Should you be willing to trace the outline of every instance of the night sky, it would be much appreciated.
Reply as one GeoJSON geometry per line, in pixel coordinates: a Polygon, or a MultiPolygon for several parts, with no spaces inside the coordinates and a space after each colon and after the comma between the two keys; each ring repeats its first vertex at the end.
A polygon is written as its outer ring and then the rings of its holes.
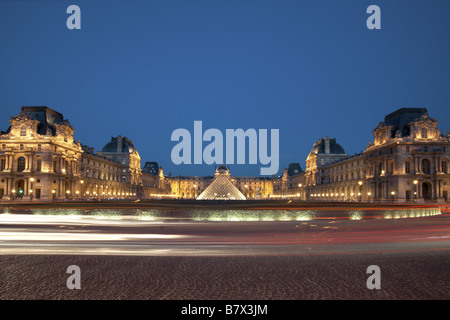
{"type": "MultiPolygon", "coordinates": [[[[280,129],[280,173],[290,162],[298,162],[305,170],[305,160],[315,141],[326,136],[336,138],[348,154],[360,153],[373,138],[372,131],[386,115],[402,107],[428,108],[429,115],[440,122],[439,127],[445,135],[450,129],[450,0],[403,1],[393,0],[312,1],[216,0],[80,1],[2,1],[0,8],[0,129],[7,130],[10,116],[18,114],[21,106],[47,106],[61,112],[75,128],[75,138],[99,151],[113,136],[122,135],[131,139],[144,161],[157,161],[164,169],[164,174],[183,175],[213,175],[214,165],[174,165],[171,160],[171,151],[176,143],[171,141],[171,133],[178,128],[186,128],[193,134],[194,120],[203,120],[203,129],[216,128],[225,133],[225,129],[280,129]],[[81,30],[68,30],[66,8],[73,3],[81,7],[81,30]],[[381,30],[368,30],[366,8],[373,3],[381,8],[381,30]]],[[[231,165],[232,176],[258,176],[261,165],[231,165]]]]}

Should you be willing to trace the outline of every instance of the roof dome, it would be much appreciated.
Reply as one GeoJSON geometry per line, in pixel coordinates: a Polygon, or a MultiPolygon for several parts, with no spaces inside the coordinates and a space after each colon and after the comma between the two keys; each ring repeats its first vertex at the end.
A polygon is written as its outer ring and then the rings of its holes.
{"type": "Polygon", "coordinates": [[[346,154],[345,151],[342,146],[337,143],[335,138],[333,139],[328,138],[330,137],[326,137],[322,139],[321,139],[315,143],[311,153],[318,154],[346,154]]]}
{"type": "Polygon", "coordinates": [[[230,171],[229,170],[225,165],[219,165],[217,169],[216,168],[216,172],[222,173],[226,173],[230,171]]]}
{"type": "Polygon", "coordinates": [[[135,151],[134,145],[133,144],[128,138],[120,136],[116,137],[111,137],[111,142],[107,143],[102,149],[102,152],[111,153],[131,153],[135,151]]]}

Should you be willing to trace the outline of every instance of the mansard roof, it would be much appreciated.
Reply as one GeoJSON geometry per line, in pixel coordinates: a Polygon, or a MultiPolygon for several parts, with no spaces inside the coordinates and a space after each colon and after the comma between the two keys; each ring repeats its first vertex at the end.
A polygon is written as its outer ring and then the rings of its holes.
{"type": "Polygon", "coordinates": [[[158,175],[159,171],[159,166],[157,162],[145,162],[145,164],[143,168],[142,167],[142,171],[153,175],[158,175]]]}
{"type": "Polygon", "coordinates": [[[303,172],[299,163],[290,163],[288,169],[287,174],[288,172],[288,176],[294,176],[298,175],[303,172]]]}
{"type": "Polygon", "coordinates": [[[39,122],[37,129],[37,133],[41,135],[45,135],[49,134],[56,137],[56,125],[64,125],[70,127],[73,131],[73,128],[70,124],[68,120],[65,120],[62,114],[46,106],[23,106],[19,115],[10,118],[13,120],[18,119],[26,119],[35,120],[39,122]]]}
{"type": "Polygon", "coordinates": [[[401,108],[385,116],[383,124],[387,126],[393,126],[391,136],[394,137],[397,131],[400,132],[401,137],[406,137],[410,135],[410,130],[409,123],[413,122],[428,114],[427,108],[401,108]]]}

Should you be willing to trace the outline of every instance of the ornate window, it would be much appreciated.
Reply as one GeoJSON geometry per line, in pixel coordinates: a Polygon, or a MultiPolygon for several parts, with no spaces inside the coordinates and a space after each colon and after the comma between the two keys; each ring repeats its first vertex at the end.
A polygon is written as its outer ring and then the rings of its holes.
{"type": "Polygon", "coordinates": [[[411,162],[407,161],[405,163],[405,173],[410,173],[410,169],[411,171],[410,167],[410,163],[411,162]]]}
{"type": "Polygon", "coordinates": [[[22,126],[20,129],[20,136],[26,136],[27,130],[26,131],[26,126],[22,126]]]}
{"type": "Polygon", "coordinates": [[[422,128],[421,131],[421,138],[427,138],[427,129],[426,128],[422,128]]]}
{"type": "Polygon", "coordinates": [[[447,161],[443,161],[442,164],[441,169],[442,167],[442,172],[447,173],[448,173],[448,163],[447,161]]]}
{"type": "Polygon", "coordinates": [[[421,166],[422,172],[426,174],[430,174],[430,161],[427,159],[423,159],[421,164],[422,164],[421,166]]]}
{"type": "Polygon", "coordinates": [[[17,161],[17,171],[21,172],[25,170],[25,158],[23,157],[19,157],[17,161]]]}

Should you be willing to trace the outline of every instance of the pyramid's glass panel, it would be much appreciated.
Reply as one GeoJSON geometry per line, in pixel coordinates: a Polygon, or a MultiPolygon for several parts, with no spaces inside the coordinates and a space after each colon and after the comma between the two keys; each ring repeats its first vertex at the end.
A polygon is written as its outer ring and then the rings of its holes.
{"type": "Polygon", "coordinates": [[[218,174],[211,183],[197,198],[197,200],[246,200],[246,197],[241,193],[237,187],[233,185],[228,176],[224,174],[218,174]]]}

